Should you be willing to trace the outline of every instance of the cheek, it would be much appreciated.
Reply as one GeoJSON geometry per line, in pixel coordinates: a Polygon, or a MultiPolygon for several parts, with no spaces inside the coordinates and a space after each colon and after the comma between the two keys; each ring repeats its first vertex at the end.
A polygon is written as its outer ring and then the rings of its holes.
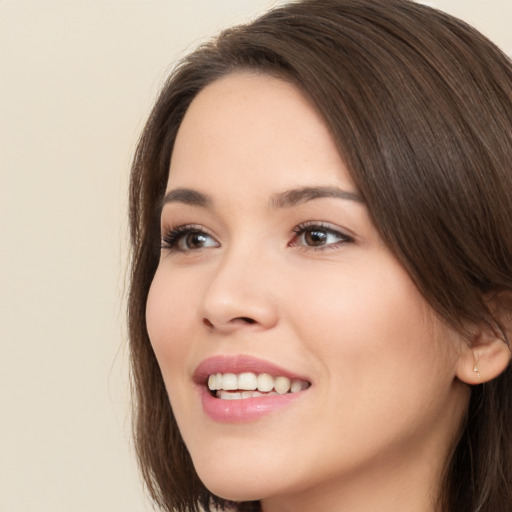
{"type": "Polygon", "coordinates": [[[146,308],[146,323],[151,344],[159,365],[174,415],[187,446],[190,440],[203,439],[204,434],[201,430],[201,422],[197,419],[202,417],[202,409],[200,400],[190,400],[196,393],[191,380],[192,360],[197,360],[197,347],[194,342],[197,337],[195,325],[198,298],[202,292],[189,277],[180,277],[180,272],[170,272],[164,267],[158,268],[150,288],[146,308]]]}
{"type": "Polygon", "coordinates": [[[298,283],[300,289],[308,290],[299,301],[295,293],[294,310],[295,328],[308,343],[311,351],[326,363],[337,379],[350,379],[352,384],[361,383],[368,378],[370,372],[377,379],[389,379],[391,375],[409,377],[417,372],[426,374],[431,371],[430,365],[440,362],[450,363],[450,358],[444,357],[449,350],[447,341],[432,326],[437,322],[430,308],[403,269],[397,264],[379,261],[377,265],[370,261],[353,272],[329,272],[325,275],[318,273],[315,277],[315,287],[307,286],[308,282],[298,283]]]}
{"type": "Polygon", "coordinates": [[[332,273],[325,280],[318,274],[315,283],[321,285],[295,301],[294,329],[307,346],[309,359],[315,363],[319,395],[325,398],[323,410],[327,412],[332,431],[345,431],[345,438],[332,442],[351,453],[352,446],[361,452],[369,453],[377,447],[398,442],[401,436],[415,436],[418,431],[423,435],[444,410],[452,385],[457,357],[457,337],[442,326],[405,272],[391,265],[380,270],[369,268],[355,274],[332,273]],[[373,427],[377,424],[382,426],[377,433],[373,427]]]}
{"type": "Polygon", "coordinates": [[[149,337],[154,351],[163,372],[165,375],[167,366],[176,360],[177,355],[187,349],[186,344],[179,342],[187,339],[187,326],[190,325],[194,310],[192,303],[193,298],[186,284],[169,276],[166,271],[159,266],[151,285],[146,306],[146,320],[149,337]]]}

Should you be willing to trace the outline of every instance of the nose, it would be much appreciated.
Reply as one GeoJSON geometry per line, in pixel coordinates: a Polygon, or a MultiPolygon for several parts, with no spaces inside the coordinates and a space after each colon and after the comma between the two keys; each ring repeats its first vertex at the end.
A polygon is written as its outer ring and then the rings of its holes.
{"type": "Polygon", "coordinates": [[[272,266],[263,258],[257,256],[247,247],[246,250],[231,250],[220,260],[212,272],[210,281],[207,285],[200,304],[199,314],[202,322],[206,327],[219,333],[226,334],[249,327],[258,330],[273,328],[277,324],[278,316],[275,289],[273,285],[272,266]]]}

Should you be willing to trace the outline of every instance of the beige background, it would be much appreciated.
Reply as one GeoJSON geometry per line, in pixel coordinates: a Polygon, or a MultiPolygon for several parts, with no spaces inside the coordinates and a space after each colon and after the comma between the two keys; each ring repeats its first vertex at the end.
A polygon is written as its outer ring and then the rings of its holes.
{"type": "MultiPolygon", "coordinates": [[[[127,256],[126,189],[130,157],[149,108],[173,60],[222,27],[244,20],[275,3],[263,0],[38,0],[0,0],[0,255],[0,512],[130,512],[150,510],[141,490],[129,438],[129,404],[124,321],[124,276],[127,256]]],[[[512,0],[443,0],[427,2],[471,21],[512,55],[512,0]]]]}

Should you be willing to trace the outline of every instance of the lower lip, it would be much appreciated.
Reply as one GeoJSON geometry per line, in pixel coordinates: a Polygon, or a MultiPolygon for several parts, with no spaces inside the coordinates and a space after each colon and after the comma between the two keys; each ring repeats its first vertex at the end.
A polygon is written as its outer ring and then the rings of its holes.
{"type": "Polygon", "coordinates": [[[303,395],[304,391],[279,395],[273,395],[235,400],[225,400],[214,397],[210,393],[205,387],[201,391],[202,404],[204,412],[212,419],[219,422],[237,423],[254,421],[266,415],[270,414],[290,405],[303,395]]]}

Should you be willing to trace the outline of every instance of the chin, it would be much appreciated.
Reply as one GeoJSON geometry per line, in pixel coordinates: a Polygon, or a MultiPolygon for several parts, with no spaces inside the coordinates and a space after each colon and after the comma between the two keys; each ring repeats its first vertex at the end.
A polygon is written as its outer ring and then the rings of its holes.
{"type": "Polygon", "coordinates": [[[228,456],[224,457],[206,457],[194,462],[195,469],[200,479],[209,491],[221,498],[232,501],[256,501],[276,492],[272,482],[281,482],[276,476],[275,462],[267,461],[265,465],[255,463],[249,456],[235,461],[228,456]],[[270,471],[263,470],[266,466],[270,471]]]}
{"type": "Polygon", "coordinates": [[[239,502],[248,501],[257,501],[268,495],[268,485],[263,482],[255,481],[254,475],[248,476],[248,478],[231,478],[229,474],[219,475],[220,470],[217,467],[216,474],[210,474],[204,475],[199,472],[199,477],[208,490],[215,495],[226,500],[239,502]]]}

